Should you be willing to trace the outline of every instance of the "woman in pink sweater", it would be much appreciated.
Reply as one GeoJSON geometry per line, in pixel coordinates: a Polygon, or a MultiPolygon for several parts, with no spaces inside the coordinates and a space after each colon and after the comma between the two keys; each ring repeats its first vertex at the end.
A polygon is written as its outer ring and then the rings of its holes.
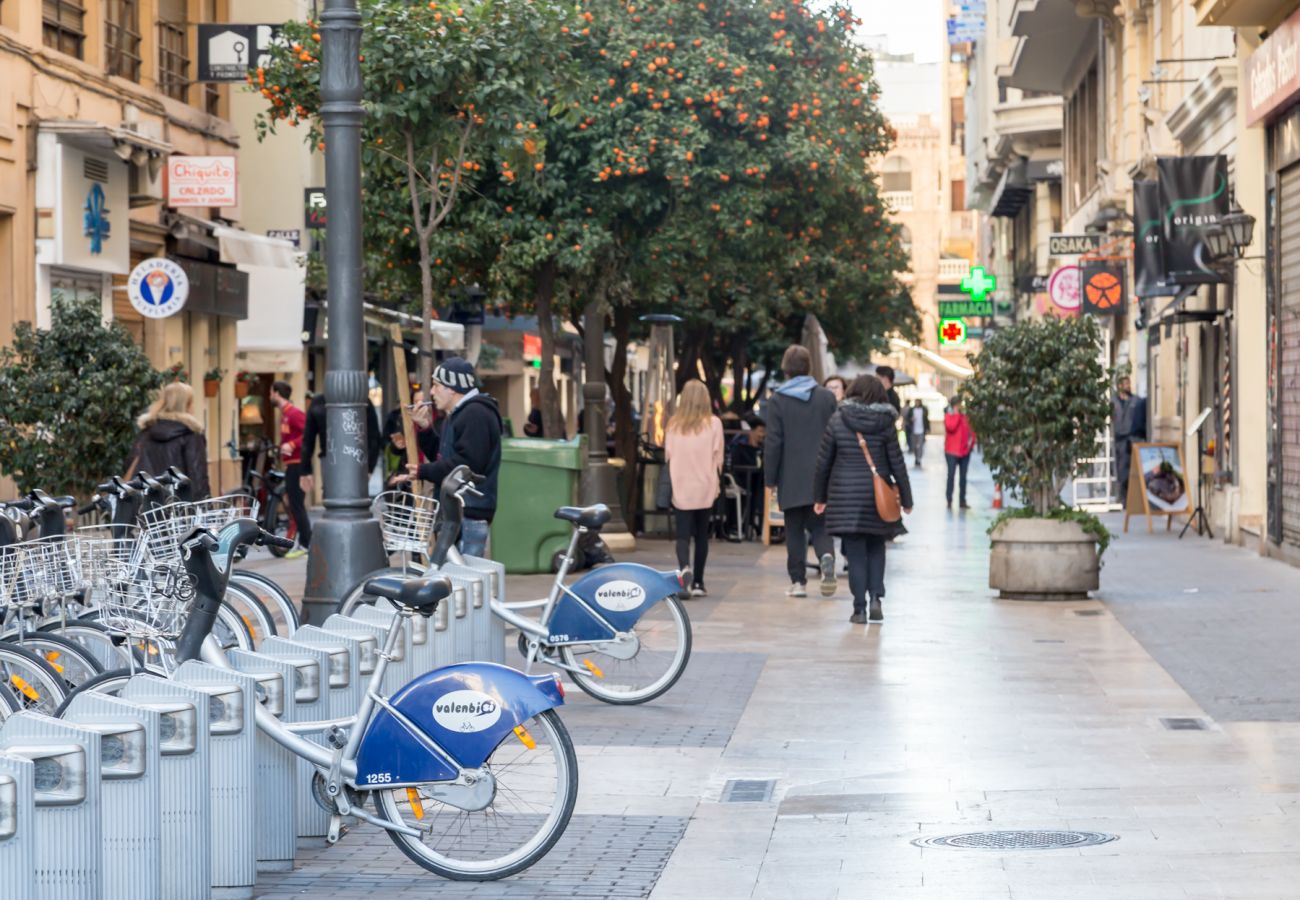
{"type": "Polygon", "coordinates": [[[683,387],[666,430],[665,448],[672,490],[672,504],[676,511],[677,555],[680,568],[689,570],[692,575],[691,597],[705,596],[704,571],[707,558],[711,512],[719,493],[720,476],[724,458],[724,437],[721,420],[712,414],[709,393],[703,382],[692,379],[683,387]],[[695,539],[694,567],[688,567],[691,538],[695,539]]]}

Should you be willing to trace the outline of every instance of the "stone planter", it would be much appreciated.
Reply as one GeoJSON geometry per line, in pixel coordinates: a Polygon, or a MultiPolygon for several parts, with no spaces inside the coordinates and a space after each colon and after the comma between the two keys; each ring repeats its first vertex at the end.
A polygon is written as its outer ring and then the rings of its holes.
{"type": "Polygon", "coordinates": [[[1080,600],[1088,598],[1088,591],[1098,590],[1100,565],[1095,538],[1088,534],[1075,522],[1033,518],[1029,519],[1008,519],[993,532],[988,586],[999,591],[1001,599],[1044,600],[1080,600]]]}

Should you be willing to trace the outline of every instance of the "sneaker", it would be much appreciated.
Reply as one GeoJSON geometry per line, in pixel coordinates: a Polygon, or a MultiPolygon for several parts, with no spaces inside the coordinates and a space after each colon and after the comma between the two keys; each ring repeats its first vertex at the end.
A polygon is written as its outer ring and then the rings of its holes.
{"type": "Polygon", "coordinates": [[[285,554],[284,559],[292,560],[304,557],[308,554],[308,550],[301,547],[294,547],[285,554]]]}
{"type": "Polygon", "coordinates": [[[708,596],[708,592],[703,585],[698,584],[691,587],[690,595],[692,598],[699,597],[704,597],[708,596]]]}
{"type": "Polygon", "coordinates": [[[787,591],[786,596],[794,598],[803,598],[807,596],[806,586],[801,583],[793,583],[787,591]]]}
{"type": "Polygon", "coordinates": [[[880,598],[873,597],[870,601],[870,609],[868,622],[873,623],[883,623],[883,615],[882,606],[880,598]]]}
{"type": "Polygon", "coordinates": [[[966,503],[962,501],[959,505],[959,509],[964,510],[969,510],[972,508],[966,503]]]}
{"type": "Polygon", "coordinates": [[[866,613],[862,610],[855,610],[852,614],[849,620],[851,624],[866,624],[867,622],[866,613]]]}
{"type": "Polygon", "coordinates": [[[832,554],[828,553],[822,556],[820,560],[821,576],[821,595],[830,598],[836,593],[837,585],[837,577],[834,566],[834,558],[832,554]]]}

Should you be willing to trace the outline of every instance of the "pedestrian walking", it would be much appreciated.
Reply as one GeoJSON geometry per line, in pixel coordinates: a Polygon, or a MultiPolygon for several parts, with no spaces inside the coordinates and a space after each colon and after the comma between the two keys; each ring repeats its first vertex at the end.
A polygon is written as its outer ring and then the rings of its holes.
{"type": "Polygon", "coordinates": [[[676,521],[676,549],[679,568],[691,572],[690,595],[694,597],[707,596],[704,582],[712,510],[719,493],[719,482],[724,459],[724,438],[721,420],[712,413],[708,389],[702,381],[693,378],[684,385],[666,429],[665,449],[676,521]],[[693,563],[690,557],[691,541],[695,542],[693,563]]]}
{"type": "Polygon", "coordinates": [[[837,404],[844,401],[847,389],[847,385],[845,379],[839,375],[831,375],[823,381],[823,386],[830,390],[834,396],[837,404]]]}
{"type": "Polygon", "coordinates": [[[879,623],[883,621],[884,578],[887,540],[906,532],[900,517],[892,522],[882,516],[876,495],[877,475],[898,492],[897,500],[902,512],[910,513],[913,501],[905,460],[895,433],[895,412],[881,381],[872,375],[863,375],[854,380],[844,402],[830,420],[821,441],[814,484],[815,512],[825,515],[827,531],[841,538],[848,564],[849,584],[853,599],[852,624],[879,623]]]}
{"type": "Polygon", "coordinates": [[[786,596],[805,597],[807,576],[806,555],[810,538],[821,568],[821,591],[824,596],[833,596],[836,589],[833,544],[826,532],[822,516],[814,511],[813,485],[819,442],[837,405],[833,392],[818,384],[811,374],[811,354],[802,345],[791,345],[783,355],[782,370],[786,379],[774,392],[768,403],[765,418],[768,427],[764,447],[765,485],[776,489],[778,503],[784,517],[788,572],[791,582],[786,596]]]}
{"type": "Polygon", "coordinates": [[[135,443],[128,472],[131,477],[137,472],[146,472],[157,476],[173,466],[190,479],[192,496],[195,500],[208,498],[210,492],[206,442],[203,425],[193,414],[193,388],[184,382],[173,382],[163,386],[157,398],[137,420],[140,432],[135,443]]]}
{"type": "Polygon", "coordinates": [[[1124,375],[1118,379],[1116,394],[1112,402],[1112,422],[1114,442],[1114,463],[1120,502],[1126,504],[1133,443],[1146,440],[1146,401],[1132,393],[1130,376],[1124,375]]]}
{"type": "Polygon", "coordinates": [[[924,452],[925,442],[929,427],[928,413],[921,400],[917,398],[907,412],[907,437],[909,446],[914,458],[914,464],[917,469],[922,468],[922,460],[924,452]]]}
{"type": "Polygon", "coordinates": [[[970,509],[967,503],[967,477],[970,458],[976,443],[976,436],[967,417],[962,410],[960,398],[954,396],[945,415],[945,454],[947,465],[946,498],[947,507],[952,508],[954,476],[959,469],[960,477],[959,505],[962,510],[970,509]]]}
{"type": "Polygon", "coordinates": [[[310,486],[310,467],[304,472],[302,460],[302,450],[306,421],[306,414],[291,402],[292,388],[289,383],[279,380],[272,385],[271,402],[280,411],[280,462],[284,466],[286,492],[290,513],[296,525],[298,546],[284,555],[286,559],[298,558],[304,555],[310,547],[312,531],[310,518],[305,505],[305,493],[302,481],[304,473],[308,476],[308,486],[310,486]]]}
{"type": "Polygon", "coordinates": [[[486,552],[490,526],[497,504],[498,479],[502,448],[502,420],[495,398],[478,390],[475,370],[469,362],[459,357],[449,357],[434,370],[431,392],[436,408],[447,417],[440,436],[438,458],[434,461],[418,465],[408,465],[408,473],[395,480],[406,481],[413,477],[431,484],[436,493],[444,479],[456,466],[465,465],[485,479],[475,486],[481,496],[466,496],[460,541],[461,552],[470,556],[483,556],[486,552]]]}
{"type": "Polygon", "coordinates": [[[885,365],[876,366],[875,375],[886,391],[887,401],[895,410],[896,417],[902,414],[902,402],[897,391],[894,386],[894,382],[896,375],[895,371],[891,366],[885,365]]]}

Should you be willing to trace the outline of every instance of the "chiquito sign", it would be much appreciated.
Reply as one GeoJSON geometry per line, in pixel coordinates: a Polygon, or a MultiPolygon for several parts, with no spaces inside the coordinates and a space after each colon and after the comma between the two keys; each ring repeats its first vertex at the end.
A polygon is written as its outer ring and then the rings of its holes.
{"type": "Polygon", "coordinates": [[[1300,10],[1276,28],[1244,64],[1245,78],[1247,125],[1253,125],[1268,117],[1300,92],[1300,10]]]}

